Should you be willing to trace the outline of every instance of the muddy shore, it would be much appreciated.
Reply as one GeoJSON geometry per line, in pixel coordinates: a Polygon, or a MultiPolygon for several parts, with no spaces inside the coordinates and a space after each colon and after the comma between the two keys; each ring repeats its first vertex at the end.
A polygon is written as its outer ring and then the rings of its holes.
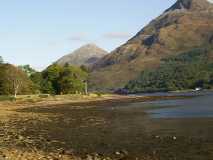
{"type": "Polygon", "coordinates": [[[202,159],[209,160],[213,158],[213,120],[210,118],[184,119],[153,119],[145,112],[143,108],[137,107],[133,107],[137,104],[141,105],[141,102],[163,99],[180,98],[184,97],[164,97],[160,96],[150,97],[131,97],[120,96],[116,97],[111,97],[81,101],[59,101],[41,102],[33,104],[28,103],[20,104],[14,104],[4,103],[0,105],[0,113],[1,117],[0,124],[0,157],[13,160],[38,159],[84,159],[120,159],[165,160],[197,160],[202,159]]]}

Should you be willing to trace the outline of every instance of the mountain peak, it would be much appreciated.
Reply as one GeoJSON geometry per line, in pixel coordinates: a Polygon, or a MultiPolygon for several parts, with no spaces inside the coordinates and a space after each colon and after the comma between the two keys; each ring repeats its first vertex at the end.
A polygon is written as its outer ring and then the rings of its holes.
{"type": "Polygon", "coordinates": [[[177,0],[177,1],[173,6],[166,10],[166,12],[177,10],[184,10],[197,11],[206,10],[210,8],[212,8],[213,4],[213,0],[177,0]]]}
{"type": "Polygon", "coordinates": [[[92,43],[87,43],[89,44],[86,44],[79,48],[99,48],[96,44],[92,43]]]}
{"type": "Polygon", "coordinates": [[[95,44],[90,43],[83,46],[73,52],[69,54],[64,56],[57,61],[58,64],[63,65],[67,63],[71,65],[79,66],[84,65],[88,66],[92,65],[98,60],[107,54],[107,52],[99,47],[95,44]]]}

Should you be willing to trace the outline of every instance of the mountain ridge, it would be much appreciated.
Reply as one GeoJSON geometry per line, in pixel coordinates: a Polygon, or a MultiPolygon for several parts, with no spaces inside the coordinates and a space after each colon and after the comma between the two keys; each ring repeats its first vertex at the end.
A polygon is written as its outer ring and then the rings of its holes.
{"type": "Polygon", "coordinates": [[[207,45],[212,45],[213,29],[213,5],[205,0],[178,0],[176,3],[160,15],[160,16],[153,20],[133,37],[124,44],[116,49],[110,54],[105,56],[93,65],[93,72],[90,77],[90,81],[91,87],[100,90],[112,90],[123,87],[127,83],[131,80],[136,78],[138,74],[142,71],[148,68],[155,68],[159,66],[161,59],[171,55],[177,55],[188,50],[202,46],[207,45]],[[181,8],[176,4],[180,4],[180,2],[184,3],[186,9],[181,8]],[[206,6],[206,10],[202,8],[206,6]]]}
{"type": "Polygon", "coordinates": [[[206,0],[178,0],[177,2],[164,12],[167,12],[177,10],[203,10],[212,9],[212,6],[211,5],[213,2],[206,0]]]}

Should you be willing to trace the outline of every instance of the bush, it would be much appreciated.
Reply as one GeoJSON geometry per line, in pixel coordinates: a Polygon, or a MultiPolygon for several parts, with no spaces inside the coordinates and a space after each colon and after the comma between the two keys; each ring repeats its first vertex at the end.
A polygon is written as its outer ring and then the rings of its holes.
{"type": "Polygon", "coordinates": [[[14,101],[15,99],[15,97],[9,96],[0,96],[0,101],[14,101]]]}
{"type": "Polygon", "coordinates": [[[104,94],[101,92],[96,92],[95,94],[99,97],[100,97],[104,94]]]}

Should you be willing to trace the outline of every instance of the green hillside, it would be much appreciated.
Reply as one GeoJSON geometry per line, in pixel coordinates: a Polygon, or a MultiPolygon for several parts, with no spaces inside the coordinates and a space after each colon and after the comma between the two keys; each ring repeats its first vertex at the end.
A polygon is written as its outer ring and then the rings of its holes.
{"type": "Polygon", "coordinates": [[[194,49],[184,53],[161,60],[161,66],[156,69],[151,69],[143,71],[137,79],[129,82],[125,88],[132,92],[149,92],[168,91],[183,90],[190,89],[194,89],[198,87],[205,89],[213,88],[213,61],[212,56],[213,50],[211,49],[197,48],[199,49],[194,49]]]}

